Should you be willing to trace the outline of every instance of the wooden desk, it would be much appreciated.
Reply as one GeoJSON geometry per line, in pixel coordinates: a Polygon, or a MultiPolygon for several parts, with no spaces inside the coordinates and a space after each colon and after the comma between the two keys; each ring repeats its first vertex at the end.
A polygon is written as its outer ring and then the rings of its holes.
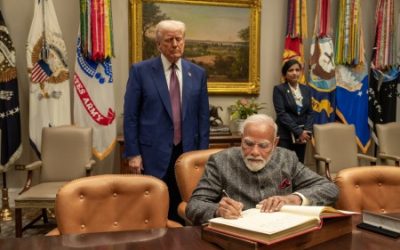
{"type": "Polygon", "coordinates": [[[329,241],[324,242],[308,249],[315,250],[335,250],[339,249],[344,250],[361,250],[396,249],[400,249],[400,238],[395,239],[375,233],[365,230],[356,228],[356,225],[361,222],[361,215],[353,216],[353,229],[352,234],[348,234],[329,241]]]}
{"type": "Polygon", "coordinates": [[[183,228],[159,229],[150,230],[118,232],[98,233],[75,235],[49,236],[37,236],[25,238],[9,238],[0,240],[0,249],[27,249],[31,250],[54,249],[134,249],[146,250],[169,249],[184,250],[188,249],[193,250],[217,250],[219,248],[201,239],[200,227],[185,227],[183,228]]]}
{"type": "MultiPolygon", "coordinates": [[[[239,146],[241,142],[241,137],[239,133],[232,133],[232,135],[214,136],[210,136],[210,141],[209,148],[226,148],[234,146],[239,146]]],[[[122,134],[117,137],[117,141],[119,145],[120,159],[120,172],[121,174],[125,174],[129,173],[128,168],[128,164],[127,160],[123,158],[124,148],[124,138],[122,134]]]]}
{"type": "MultiPolygon", "coordinates": [[[[39,236],[24,238],[14,238],[0,239],[0,249],[27,249],[31,250],[54,249],[142,249],[174,249],[178,250],[182,249],[199,250],[212,250],[221,249],[201,239],[201,232],[199,227],[184,227],[182,228],[162,229],[122,232],[97,233],[77,235],[68,235],[48,237],[44,236],[39,236]]],[[[312,247],[307,249],[318,250],[335,250],[339,249],[344,250],[361,250],[392,249],[400,249],[400,239],[394,239],[364,230],[356,228],[356,224],[360,222],[361,216],[354,216],[353,221],[353,229],[352,234],[348,234],[312,247]]]]}

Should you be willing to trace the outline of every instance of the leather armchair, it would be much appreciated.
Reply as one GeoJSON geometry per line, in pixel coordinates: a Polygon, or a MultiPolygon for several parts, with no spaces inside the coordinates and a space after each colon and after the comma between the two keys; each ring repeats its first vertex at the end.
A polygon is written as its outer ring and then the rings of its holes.
{"type": "Polygon", "coordinates": [[[377,124],[376,127],[378,140],[379,144],[378,151],[378,157],[383,160],[386,164],[400,166],[400,123],[396,122],[393,122],[385,124],[377,124]]]}
{"type": "Polygon", "coordinates": [[[57,224],[57,230],[48,235],[67,234],[76,234],[98,232],[121,231],[146,229],[172,227],[182,227],[179,223],[168,220],[169,197],[167,185],[162,181],[152,176],[138,175],[129,175],[109,174],[86,177],[74,180],[62,187],[57,194],[55,209],[57,224]]]}
{"type": "Polygon", "coordinates": [[[315,142],[315,153],[314,157],[316,161],[317,172],[326,176],[329,180],[333,180],[335,177],[337,172],[344,168],[358,166],[361,159],[367,160],[371,165],[375,165],[377,160],[376,158],[368,155],[358,153],[356,137],[354,125],[350,125],[338,123],[328,123],[326,124],[315,124],[313,129],[315,142]],[[321,167],[323,165],[325,171],[322,174],[321,167]]]}
{"type": "Polygon", "coordinates": [[[375,212],[400,212],[400,168],[389,166],[367,166],[363,167],[354,167],[341,170],[336,176],[335,183],[338,187],[340,191],[339,197],[335,207],[339,209],[361,212],[363,210],[367,210],[375,212]]]}
{"type": "MultiPolygon", "coordinates": [[[[15,200],[15,221],[16,237],[21,237],[24,230],[33,224],[31,222],[22,228],[22,213],[24,208],[35,208],[42,209],[42,215],[44,222],[47,223],[47,217],[46,210],[54,208],[57,190],[66,183],[71,180],[89,175],[94,163],[92,159],[92,128],[86,128],[71,126],[61,126],[59,127],[46,127],[42,129],[41,160],[32,163],[26,166],[27,174],[27,179],[23,189],[15,200]],[[38,176],[39,182],[32,185],[34,171],[38,176]]],[[[39,219],[40,217],[35,219],[33,223],[39,219]]]]}
{"type": "Polygon", "coordinates": [[[224,150],[223,149],[212,149],[199,150],[183,153],[177,160],[175,166],[175,172],[177,184],[182,198],[182,202],[178,205],[178,215],[185,220],[187,225],[191,225],[191,222],[187,218],[185,214],[185,210],[188,202],[192,194],[204,172],[205,166],[208,160],[209,156],[222,150],[224,150]]]}

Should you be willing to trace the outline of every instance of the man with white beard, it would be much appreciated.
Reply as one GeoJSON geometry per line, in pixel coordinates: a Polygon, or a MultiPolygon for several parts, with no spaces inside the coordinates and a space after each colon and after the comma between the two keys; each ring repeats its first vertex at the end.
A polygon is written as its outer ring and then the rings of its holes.
{"type": "Polygon", "coordinates": [[[241,147],[232,147],[210,156],[203,175],[193,193],[186,209],[186,215],[195,226],[206,222],[212,218],[221,216],[225,218],[238,218],[242,210],[253,208],[259,203],[262,212],[269,212],[278,211],[284,204],[301,205],[332,205],[336,200],[339,192],[336,185],[311,170],[300,162],[294,152],[278,147],[277,126],[272,118],[263,114],[255,114],[246,119],[241,129],[242,135],[241,147]]]}

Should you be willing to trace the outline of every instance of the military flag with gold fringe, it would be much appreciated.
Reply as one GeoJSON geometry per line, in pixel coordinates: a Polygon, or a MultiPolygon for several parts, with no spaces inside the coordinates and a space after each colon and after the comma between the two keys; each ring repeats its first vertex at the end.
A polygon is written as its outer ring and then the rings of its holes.
{"type": "Polygon", "coordinates": [[[93,140],[93,152],[96,157],[101,160],[108,156],[115,146],[116,142],[116,121],[112,67],[111,58],[113,56],[112,19],[111,0],[80,0],[81,15],[80,32],[77,40],[75,69],[74,80],[74,121],[78,126],[92,127],[94,131],[93,140]]]}
{"type": "Polygon", "coordinates": [[[368,125],[368,71],[365,59],[365,51],[363,37],[363,33],[361,25],[361,15],[360,0],[340,0],[339,2],[336,41],[335,59],[336,65],[336,114],[341,122],[348,124],[354,124],[357,138],[357,143],[362,152],[366,153],[370,145],[370,131],[368,125]]]}
{"type": "Polygon", "coordinates": [[[0,65],[0,119],[1,141],[1,160],[0,165],[6,169],[16,161],[20,157],[22,150],[20,125],[20,113],[17,76],[16,63],[16,56],[14,47],[10,36],[1,12],[0,10],[0,58],[1,56],[0,65]]]}
{"type": "Polygon", "coordinates": [[[336,95],[335,97],[336,81],[335,73],[334,50],[333,42],[330,35],[331,31],[330,22],[330,0],[317,0],[317,4],[314,29],[310,52],[311,53],[309,67],[309,78],[308,82],[313,91],[312,104],[314,112],[314,124],[321,124],[335,121],[336,95]]]}
{"type": "Polygon", "coordinates": [[[375,125],[379,123],[386,123],[396,121],[397,95],[397,85],[399,82],[400,75],[399,66],[396,56],[398,52],[396,46],[397,42],[395,28],[394,11],[394,0],[378,0],[375,15],[376,24],[375,27],[375,42],[372,53],[369,88],[369,123],[375,143],[379,143],[375,134],[375,125]]]}
{"type": "MultiPolygon", "coordinates": [[[[307,9],[306,0],[288,0],[287,26],[284,49],[282,66],[287,60],[294,59],[299,61],[304,66],[304,54],[303,39],[305,39],[307,35],[307,9]]],[[[299,79],[299,83],[305,84],[306,82],[305,77],[303,72],[299,79]]],[[[282,83],[284,80],[282,77],[282,83]]]]}
{"type": "Polygon", "coordinates": [[[65,43],[62,38],[62,33],[57,18],[52,0],[36,0],[34,6],[34,12],[33,19],[28,37],[26,58],[29,78],[29,133],[31,144],[40,157],[41,143],[41,135],[43,127],[50,127],[71,124],[70,97],[70,85],[65,43]]]}

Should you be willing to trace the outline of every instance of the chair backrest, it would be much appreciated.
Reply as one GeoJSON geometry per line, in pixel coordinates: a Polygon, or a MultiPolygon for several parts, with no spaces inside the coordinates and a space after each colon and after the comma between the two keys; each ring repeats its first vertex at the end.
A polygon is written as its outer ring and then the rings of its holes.
{"type": "Polygon", "coordinates": [[[400,156],[400,123],[396,122],[390,122],[392,123],[382,124],[378,124],[376,125],[377,135],[379,143],[379,147],[378,148],[380,153],[387,153],[385,154],[400,156]]]}
{"type": "Polygon", "coordinates": [[[175,172],[177,184],[183,201],[188,202],[192,194],[204,172],[205,166],[209,158],[209,156],[224,149],[218,149],[214,148],[212,149],[199,150],[183,153],[177,160],[175,166],[175,172]]]}
{"type": "Polygon", "coordinates": [[[331,159],[330,168],[330,173],[336,173],[343,168],[357,166],[358,162],[357,154],[358,152],[354,125],[350,125],[338,123],[328,123],[326,124],[315,124],[313,130],[315,141],[315,152],[323,157],[327,157],[331,159]]]}
{"type": "Polygon", "coordinates": [[[168,188],[164,182],[152,176],[138,175],[109,175],[101,175],[86,177],[74,180],[62,187],[57,194],[55,210],[58,229],[62,235],[63,234],[135,230],[157,228],[163,228],[167,225],[169,202],[168,188]]]}
{"type": "Polygon", "coordinates": [[[42,131],[42,142],[41,153],[42,167],[40,173],[40,182],[66,181],[82,177],[86,175],[85,165],[88,164],[92,156],[92,128],[87,128],[72,126],[61,126],[59,127],[45,127],[42,131]]]}
{"type": "Polygon", "coordinates": [[[400,212],[400,168],[392,166],[367,166],[363,167],[354,167],[341,170],[336,176],[335,183],[338,187],[340,191],[339,197],[336,206],[339,209],[355,211],[361,212],[363,210],[367,210],[375,212],[400,212]]]}

